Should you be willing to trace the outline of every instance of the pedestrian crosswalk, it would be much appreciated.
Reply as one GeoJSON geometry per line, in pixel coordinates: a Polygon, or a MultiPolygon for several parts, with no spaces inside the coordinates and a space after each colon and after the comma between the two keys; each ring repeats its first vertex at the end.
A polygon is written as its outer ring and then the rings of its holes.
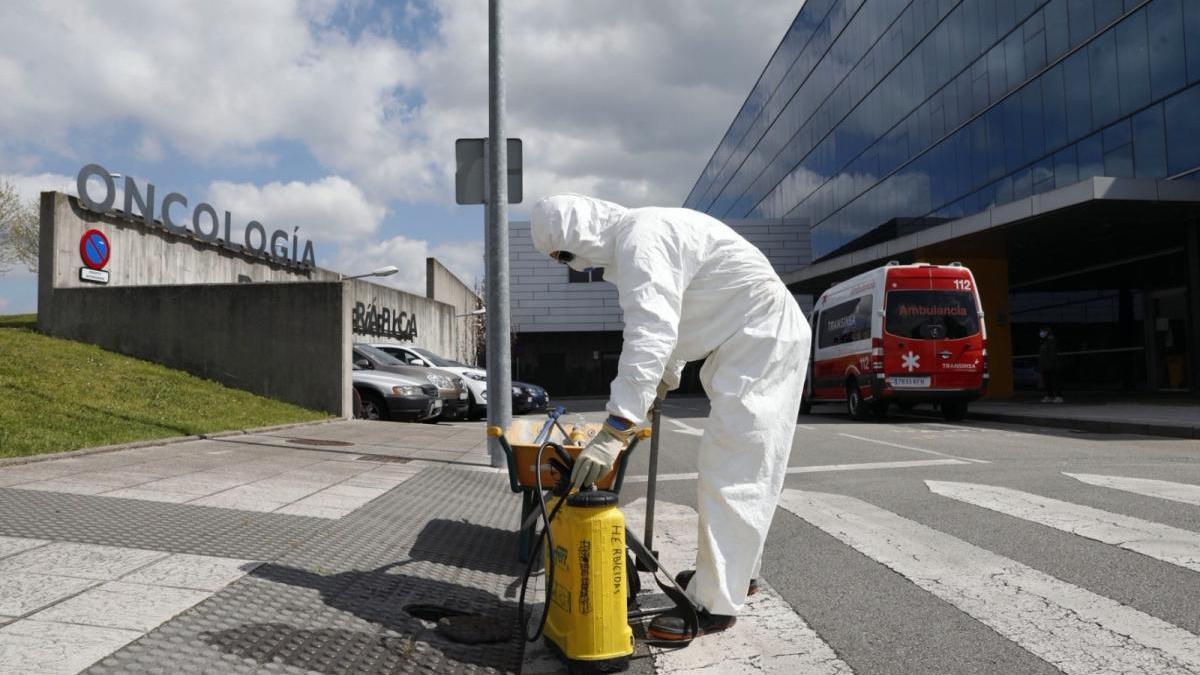
{"type": "Polygon", "coordinates": [[[1200,572],[1200,534],[1174,527],[998,486],[926,480],[926,484],[933,493],[1115,546],[1200,572]]]}
{"type": "Polygon", "coordinates": [[[1079,675],[1126,672],[1171,674],[1200,672],[1200,637],[1159,619],[1039,571],[853,497],[785,489],[780,506],[897,573],[938,598],[954,606],[1064,672],[1079,675]]]}
{"type": "MultiPolygon", "coordinates": [[[[1120,673],[1175,675],[1200,672],[1200,636],[1186,612],[1166,611],[1152,603],[1140,603],[1090,575],[1064,575],[1061,567],[1046,568],[1046,557],[1021,555],[1022,547],[987,543],[1000,541],[986,535],[964,540],[961,529],[946,531],[947,523],[968,520],[984,532],[1005,517],[1044,528],[1066,558],[1074,550],[1059,532],[1078,538],[1080,550],[1095,550],[1096,542],[1113,547],[1113,555],[1130,556],[1126,570],[1162,562],[1161,570],[1200,588],[1200,531],[1177,526],[1199,521],[1176,517],[1171,525],[1040,494],[1040,489],[1020,490],[979,480],[928,480],[919,507],[896,513],[884,496],[784,489],[776,519],[793,517],[831,538],[809,543],[841,550],[838,555],[861,556],[882,566],[888,584],[913,585],[929,607],[880,607],[918,617],[936,604],[949,605],[987,629],[999,644],[1014,645],[1056,670],[1073,675],[1120,673]],[[953,513],[950,519],[926,515],[953,513]]],[[[855,650],[863,645],[826,617],[807,617],[804,604],[792,605],[772,588],[770,577],[760,580],[763,592],[749,600],[737,624],[727,632],[703,637],[686,650],[650,650],[655,673],[828,673],[877,672],[879,660],[856,658],[855,650]]],[[[671,570],[691,567],[696,547],[696,510],[660,500],[656,510],[655,546],[671,570]]],[[[1106,475],[1066,473],[1083,490],[1119,490],[1178,504],[1200,507],[1200,486],[1185,483],[1106,475]]],[[[645,503],[640,499],[623,507],[634,531],[640,533],[645,503]]],[[[805,584],[821,584],[834,570],[804,568],[805,584]]],[[[909,647],[874,634],[871,642],[891,651],[909,647]]],[[[972,644],[939,644],[970,653],[972,644]]],[[[990,672],[1015,672],[998,662],[990,672]]]]}

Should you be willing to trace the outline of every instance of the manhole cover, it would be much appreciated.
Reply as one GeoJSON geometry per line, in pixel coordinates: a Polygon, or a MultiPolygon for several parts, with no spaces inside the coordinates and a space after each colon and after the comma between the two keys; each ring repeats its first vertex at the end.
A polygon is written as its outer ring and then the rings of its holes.
{"type": "Polygon", "coordinates": [[[318,446],[342,447],[355,445],[350,442],[322,439],[290,438],[286,442],[298,444],[318,446]]]}

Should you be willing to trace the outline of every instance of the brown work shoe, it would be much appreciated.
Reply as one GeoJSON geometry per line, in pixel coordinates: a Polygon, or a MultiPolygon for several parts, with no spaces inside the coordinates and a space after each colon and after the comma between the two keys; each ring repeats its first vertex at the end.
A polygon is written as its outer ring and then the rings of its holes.
{"type": "Polygon", "coordinates": [[[650,638],[663,641],[686,641],[700,636],[725,630],[736,624],[736,616],[711,614],[704,610],[697,610],[698,629],[695,634],[690,633],[683,610],[677,608],[656,616],[649,625],[647,633],[650,638]]]}
{"type": "MultiPolygon", "coordinates": [[[[676,583],[682,588],[686,590],[689,583],[695,574],[695,570],[686,570],[679,573],[675,576],[676,583]]],[[[756,579],[751,578],[746,595],[753,595],[757,593],[759,589],[756,579]]]]}

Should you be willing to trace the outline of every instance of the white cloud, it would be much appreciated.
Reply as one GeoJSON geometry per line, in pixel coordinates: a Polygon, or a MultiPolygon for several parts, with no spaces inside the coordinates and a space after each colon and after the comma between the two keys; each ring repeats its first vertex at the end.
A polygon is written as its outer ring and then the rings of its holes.
{"type": "MultiPolygon", "coordinates": [[[[301,226],[301,236],[338,246],[322,265],[353,274],[393,263],[404,271],[381,281],[423,295],[426,256],[436,256],[470,286],[483,273],[482,242],[424,241],[403,236],[375,240],[389,213],[402,212],[403,202],[453,204],[453,139],[487,135],[487,3],[437,0],[393,4],[384,0],[313,0],[173,2],[149,0],[103,3],[44,0],[0,3],[0,166],[28,197],[50,188],[74,193],[74,176],[41,173],[52,158],[76,165],[105,160],[104,143],[128,142],[130,155],[145,163],[201,164],[214,177],[234,166],[279,179],[273,182],[211,182],[206,200],[240,220],[258,219],[273,230],[301,226]],[[299,181],[280,158],[294,146],[306,148],[327,178],[299,181]],[[393,28],[419,37],[403,42],[391,37],[393,28]]],[[[522,218],[535,199],[550,192],[581,191],[631,205],[681,203],[802,3],[797,0],[621,2],[606,0],[529,0],[505,5],[508,132],[524,139],[525,203],[510,209],[513,219],[522,218]]]]}
{"type": "MultiPolygon", "coordinates": [[[[487,3],[446,0],[379,6],[371,29],[357,33],[338,25],[337,16],[366,17],[369,3],[298,0],[263,3],[235,0],[183,3],[148,0],[98,4],[49,0],[0,5],[0,90],[6,94],[0,117],[6,140],[38,138],[44,148],[77,160],[70,132],[102,133],[132,120],[140,128],[133,151],[147,162],[181,155],[218,166],[276,162],[268,143],[299,141],[329,170],[356,183],[376,205],[398,200],[449,202],[452,197],[452,144],[455,137],[487,134],[487,3]],[[425,30],[417,42],[403,44],[381,34],[391,26],[425,30]],[[425,29],[429,15],[438,17],[433,30],[425,29]]],[[[527,201],[552,191],[580,190],[632,204],[680,204],[800,6],[795,0],[758,0],[752,3],[682,0],[639,2],[533,0],[506,5],[509,131],[525,139],[527,201]]]]}
{"type": "Polygon", "coordinates": [[[374,233],[385,214],[385,209],[369,202],[357,186],[340,176],[330,176],[311,183],[296,181],[286,183],[272,182],[260,187],[252,184],[218,181],[211,184],[208,191],[209,202],[218,208],[228,211],[239,220],[258,220],[270,228],[289,229],[298,225],[303,237],[321,241],[342,241],[363,239],[374,233]]]}
{"type": "Polygon", "coordinates": [[[398,236],[387,240],[366,246],[342,246],[337,254],[331,267],[346,274],[360,274],[392,264],[401,270],[396,275],[375,279],[374,282],[392,286],[419,295],[424,295],[426,290],[426,257],[435,257],[460,278],[468,286],[474,287],[476,278],[482,276],[483,260],[483,245],[478,241],[440,244],[431,247],[429,242],[398,236]]]}
{"type": "Polygon", "coordinates": [[[17,192],[25,202],[38,200],[42,191],[57,191],[72,194],[76,192],[75,186],[76,180],[74,176],[50,173],[39,173],[41,174],[25,175],[14,174],[0,175],[0,179],[6,180],[13,185],[17,192]]]}

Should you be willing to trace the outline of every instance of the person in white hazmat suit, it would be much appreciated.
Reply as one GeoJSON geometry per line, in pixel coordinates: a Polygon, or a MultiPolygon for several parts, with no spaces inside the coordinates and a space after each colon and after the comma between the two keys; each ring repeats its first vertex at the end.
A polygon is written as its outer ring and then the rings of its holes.
{"type": "MultiPolygon", "coordinates": [[[[712,405],[698,453],[699,549],[695,568],[676,577],[701,610],[701,634],[723,630],[733,625],[758,572],[763,547],[782,487],[792,444],[808,359],[811,331],[802,311],[765,256],[728,226],[704,214],[683,208],[629,208],[581,195],[557,195],[540,200],[532,210],[531,231],[535,248],[576,270],[603,266],[606,280],[616,285],[624,318],[623,345],[607,408],[609,419],[576,461],[571,480],[577,486],[592,484],[610,471],[636,425],[645,419],[654,400],[677,388],[685,362],[706,359],[699,376],[712,405]]],[[[648,632],[659,640],[689,638],[682,614],[670,611],[653,619],[648,632]]]]}

